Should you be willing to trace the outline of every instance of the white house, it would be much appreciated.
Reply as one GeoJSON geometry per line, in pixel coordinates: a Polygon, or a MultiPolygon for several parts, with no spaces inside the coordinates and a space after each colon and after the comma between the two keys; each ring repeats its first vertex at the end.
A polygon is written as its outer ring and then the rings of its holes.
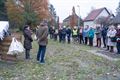
{"type": "Polygon", "coordinates": [[[110,16],[111,15],[109,11],[104,7],[105,8],[96,9],[92,10],[84,20],[84,26],[89,25],[87,26],[94,27],[95,29],[96,21],[97,19],[101,17],[106,17],[106,18],[110,16]]]}

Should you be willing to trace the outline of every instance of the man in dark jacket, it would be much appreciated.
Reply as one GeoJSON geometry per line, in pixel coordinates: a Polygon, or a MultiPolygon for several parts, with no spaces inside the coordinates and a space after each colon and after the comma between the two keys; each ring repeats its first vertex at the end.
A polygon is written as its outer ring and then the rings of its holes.
{"type": "Polygon", "coordinates": [[[51,26],[49,29],[50,39],[53,39],[53,28],[51,26]]]}
{"type": "Polygon", "coordinates": [[[24,36],[24,48],[26,49],[25,56],[26,59],[30,59],[30,49],[32,49],[32,40],[33,42],[32,36],[31,38],[32,33],[30,29],[29,25],[26,25],[24,28],[23,32],[24,36]]]}
{"type": "Polygon", "coordinates": [[[46,48],[48,41],[48,37],[47,39],[48,35],[48,27],[46,22],[44,21],[43,20],[40,24],[39,28],[36,34],[39,46],[39,48],[37,56],[37,61],[40,61],[40,63],[45,63],[44,56],[45,56],[46,48]]]}
{"type": "Polygon", "coordinates": [[[106,48],[106,44],[107,32],[108,29],[105,25],[102,29],[102,35],[104,47],[102,48],[106,48]]]}
{"type": "Polygon", "coordinates": [[[119,24],[116,35],[117,41],[117,54],[120,54],[120,26],[119,24]]]}
{"type": "Polygon", "coordinates": [[[61,44],[62,38],[62,27],[60,27],[58,33],[59,37],[59,41],[61,44]]]}
{"type": "Polygon", "coordinates": [[[66,41],[66,27],[64,25],[61,33],[62,33],[62,40],[64,44],[66,41]]]}
{"type": "Polygon", "coordinates": [[[70,44],[71,40],[71,34],[72,32],[70,27],[68,27],[66,31],[68,44],[70,44]]]}

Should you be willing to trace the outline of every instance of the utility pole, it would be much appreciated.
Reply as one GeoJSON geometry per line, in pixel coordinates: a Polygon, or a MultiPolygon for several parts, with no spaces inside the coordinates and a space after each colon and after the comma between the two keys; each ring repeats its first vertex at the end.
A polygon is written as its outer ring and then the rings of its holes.
{"type": "Polygon", "coordinates": [[[79,11],[78,16],[78,28],[80,28],[80,7],[81,6],[77,5],[78,9],[78,13],[79,11]]]}

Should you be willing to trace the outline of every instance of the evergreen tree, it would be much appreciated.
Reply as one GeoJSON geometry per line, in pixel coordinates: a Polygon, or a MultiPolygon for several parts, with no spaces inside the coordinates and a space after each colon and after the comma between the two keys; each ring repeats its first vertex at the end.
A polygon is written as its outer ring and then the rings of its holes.
{"type": "Polygon", "coordinates": [[[49,6],[50,20],[51,18],[50,23],[51,25],[57,27],[57,17],[55,9],[53,5],[51,3],[49,6]]]}
{"type": "Polygon", "coordinates": [[[26,23],[30,23],[28,22],[32,23],[32,26],[35,26],[37,24],[38,20],[38,16],[34,11],[32,8],[31,2],[27,0],[26,1],[25,3],[24,1],[24,10],[23,14],[22,14],[24,18],[24,22],[26,23]]]}

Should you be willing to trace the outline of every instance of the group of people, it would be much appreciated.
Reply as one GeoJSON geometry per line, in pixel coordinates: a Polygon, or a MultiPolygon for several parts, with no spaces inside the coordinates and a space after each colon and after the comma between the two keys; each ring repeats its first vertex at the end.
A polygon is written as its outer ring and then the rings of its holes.
{"type": "Polygon", "coordinates": [[[101,46],[102,44],[104,49],[105,47],[107,51],[108,49],[110,52],[114,52],[114,47],[117,47],[117,54],[120,54],[120,25],[119,25],[116,27],[112,25],[108,26],[104,26],[102,27],[99,25],[98,25],[94,28],[87,25],[84,27],[79,27],[81,28],[76,27],[76,26],[72,28],[63,26],[63,27],[58,28],[60,29],[55,29],[54,27],[50,27],[49,30],[50,38],[55,40],[55,42],[58,38],[59,40],[59,42],[66,42],[71,43],[71,39],[74,43],[75,42],[82,44],[88,45],[90,46],[94,46],[94,43],[96,44],[95,47],[99,47],[97,48],[103,47],[101,46]]]}
{"type": "MultiPolygon", "coordinates": [[[[66,39],[69,44],[71,43],[71,40],[74,42],[91,46],[95,46],[93,44],[95,39],[96,47],[100,48],[102,44],[103,41],[103,48],[107,48],[105,49],[111,51],[109,52],[114,52],[114,48],[116,45],[117,49],[117,54],[120,54],[120,25],[119,25],[116,27],[115,27],[112,25],[108,27],[104,26],[102,27],[99,25],[95,27],[97,28],[90,27],[87,25],[84,27],[79,27],[81,28],[76,27],[70,28],[72,27],[61,27],[58,29],[56,29],[53,27],[48,28],[47,23],[46,21],[42,21],[37,28],[35,32],[36,37],[36,41],[38,41],[39,48],[38,51],[37,58],[36,56],[37,61],[40,61],[40,63],[44,63],[45,61],[44,56],[45,58],[46,47],[48,43],[48,34],[50,34],[50,38],[55,40],[55,42],[58,38],[60,43],[61,42],[65,43],[66,41],[66,39]]],[[[32,35],[32,30],[30,29],[30,25],[32,24],[28,23],[27,26],[26,24],[23,30],[24,38],[25,57],[26,59],[30,59],[30,51],[32,48],[32,44],[33,40],[32,35]]]]}
{"type": "MultiPolygon", "coordinates": [[[[46,21],[42,21],[39,25],[37,30],[35,32],[36,37],[36,41],[38,41],[39,48],[38,51],[37,58],[36,56],[37,61],[40,61],[40,63],[45,63],[45,59],[44,58],[46,50],[46,48],[48,41],[47,36],[48,38],[48,29],[47,22],[46,21]]],[[[25,57],[26,59],[30,59],[30,51],[32,48],[32,44],[33,40],[32,35],[32,30],[30,28],[31,23],[29,23],[26,25],[25,26],[23,30],[24,38],[24,43],[25,53],[25,57]]]]}

